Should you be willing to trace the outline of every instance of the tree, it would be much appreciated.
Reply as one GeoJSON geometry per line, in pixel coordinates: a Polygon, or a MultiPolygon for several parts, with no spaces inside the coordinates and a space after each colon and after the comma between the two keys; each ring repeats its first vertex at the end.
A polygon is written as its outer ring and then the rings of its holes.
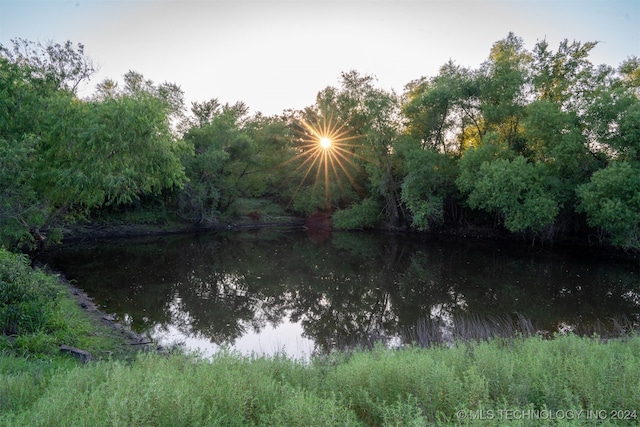
{"type": "Polygon", "coordinates": [[[289,159],[281,165],[286,177],[280,188],[295,211],[307,215],[315,212],[329,210],[333,207],[343,208],[360,198],[358,191],[362,189],[364,172],[356,152],[360,135],[341,118],[335,97],[337,92],[334,88],[327,88],[318,94],[316,105],[308,107],[300,111],[290,111],[284,118],[290,130],[289,159]],[[322,138],[330,138],[330,146],[326,148],[321,145],[322,138]]]}
{"type": "Polygon", "coordinates": [[[621,76],[621,80],[624,87],[632,90],[636,96],[640,97],[640,57],[632,56],[623,61],[622,64],[619,66],[618,71],[621,76]]]}
{"type": "Polygon", "coordinates": [[[58,90],[64,90],[75,94],[80,83],[89,79],[96,71],[90,59],[84,53],[84,45],[79,43],[75,47],[71,41],[67,41],[63,45],[56,43],[50,42],[45,45],[19,38],[10,40],[14,46],[10,49],[0,44],[0,55],[6,58],[11,62],[24,68],[29,75],[29,80],[38,81],[46,85],[49,91],[58,90]]]}
{"type": "Polygon", "coordinates": [[[129,203],[146,195],[158,194],[164,189],[182,186],[185,175],[179,158],[187,147],[170,133],[169,118],[172,105],[163,95],[143,91],[134,94],[120,92],[112,81],[105,81],[102,95],[90,100],[80,100],[74,95],[78,84],[89,76],[92,70],[81,45],[76,49],[69,41],[63,46],[52,43],[46,47],[23,41],[11,51],[3,47],[0,51],[0,119],[2,163],[3,199],[0,215],[9,219],[2,231],[8,245],[41,239],[61,222],[102,207],[129,203]]]}
{"type": "Polygon", "coordinates": [[[33,181],[36,177],[38,172],[37,150],[38,138],[34,135],[25,135],[19,140],[8,141],[0,137],[0,225],[0,242],[10,247],[19,246],[31,247],[44,243],[44,235],[39,231],[46,223],[49,210],[48,202],[40,197],[33,185],[33,181]]]}
{"type": "Polygon", "coordinates": [[[545,170],[542,165],[529,163],[521,156],[516,156],[513,160],[501,159],[482,163],[478,175],[478,180],[471,185],[464,179],[466,175],[462,174],[458,181],[463,190],[469,190],[468,201],[470,208],[481,209],[491,212],[495,210],[504,218],[504,225],[510,232],[520,232],[528,230],[539,232],[554,222],[559,210],[558,203],[547,189],[545,181],[545,170]]]}
{"type": "Polygon", "coordinates": [[[216,99],[200,103],[192,103],[191,127],[184,134],[184,140],[194,148],[194,155],[183,158],[189,180],[184,190],[179,193],[181,216],[194,222],[206,222],[213,223],[241,197],[260,197],[268,193],[274,196],[273,192],[279,173],[277,166],[283,163],[288,153],[288,131],[284,122],[280,119],[259,115],[248,117],[248,108],[242,103],[220,105],[216,99]]]}
{"type": "Polygon", "coordinates": [[[587,181],[593,172],[602,166],[597,158],[592,155],[587,148],[586,140],[582,132],[582,128],[573,113],[563,111],[559,104],[543,99],[532,102],[526,108],[526,115],[522,122],[523,128],[522,133],[527,143],[524,155],[532,162],[546,165],[549,179],[550,189],[557,201],[569,212],[573,213],[575,208],[575,187],[587,181]]]}
{"type": "Polygon", "coordinates": [[[598,42],[588,42],[583,44],[575,41],[571,43],[564,39],[555,53],[550,50],[546,40],[539,41],[534,48],[532,57],[533,75],[532,83],[539,99],[546,100],[557,104],[566,109],[575,109],[575,102],[579,96],[580,83],[591,74],[592,65],[588,59],[590,52],[597,46],[598,42]]]}
{"type": "Polygon", "coordinates": [[[518,153],[523,149],[523,143],[520,134],[520,122],[522,118],[527,96],[526,89],[526,84],[529,78],[528,73],[528,65],[530,61],[530,55],[523,49],[523,40],[510,32],[506,38],[495,43],[492,48],[488,60],[482,65],[479,76],[480,84],[480,109],[487,128],[497,132],[508,145],[518,153]]]}
{"type": "Polygon", "coordinates": [[[85,209],[93,209],[111,205],[128,204],[146,194],[159,194],[162,190],[182,186],[185,176],[180,159],[187,147],[171,134],[166,106],[162,101],[151,96],[138,96],[122,95],[118,97],[101,101],[77,102],[62,105],[52,104],[48,117],[48,132],[43,135],[43,156],[51,167],[40,191],[48,195],[55,205],[67,208],[75,205],[85,209]]]}
{"type": "Polygon", "coordinates": [[[402,108],[402,113],[406,120],[407,133],[419,142],[423,148],[431,148],[446,152],[460,153],[465,147],[461,145],[464,129],[472,128],[476,137],[476,144],[486,131],[485,127],[480,115],[479,104],[479,88],[476,76],[469,70],[456,65],[452,60],[441,67],[437,76],[429,79],[423,78],[409,83],[406,88],[402,108]]]}
{"type": "Polygon", "coordinates": [[[183,133],[185,120],[184,113],[185,106],[184,93],[180,86],[174,83],[166,82],[156,84],[151,80],[146,79],[141,73],[130,70],[123,77],[124,85],[121,90],[117,82],[108,78],[98,84],[93,99],[101,101],[126,96],[133,98],[139,98],[143,99],[154,98],[162,103],[166,113],[172,130],[177,136],[183,133]]]}
{"type": "MultiPolygon", "coordinates": [[[[83,46],[79,44],[77,49],[69,42],[62,45],[50,43],[46,46],[19,39],[13,41],[13,50],[0,45],[0,154],[2,190],[0,238],[9,248],[18,245],[34,246],[43,242],[51,221],[51,215],[55,208],[50,203],[48,194],[40,192],[40,188],[52,166],[45,161],[42,155],[43,135],[47,130],[49,104],[71,104],[76,89],[81,82],[89,78],[93,71],[90,61],[83,55],[83,46]]],[[[55,241],[54,237],[49,232],[49,241],[55,241]]]]}
{"type": "Polygon", "coordinates": [[[593,151],[603,153],[606,157],[636,160],[640,160],[640,100],[633,90],[622,86],[619,81],[601,86],[591,100],[584,116],[583,120],[587,129],[593,151]]]}
{"type": "MultiPolygon", "coordinates": [[[[458,172],[456,158],[432,149],[424,149],[414,144],[406,144],[403,148],[402,153],[404,161],[403,167],[406,172],[401,187],[401,197],[411,213],[413,226],[420,230],[429,230],[444,224],[445,220],[445,205],[448,200],[450,204],[455,203],[450,200],[456,193],[455,182],[458,172]]],[[[452,221],[455,213],[450,212],[452,221]]]]}
{"type": "Polygon", "coordinates": [[[577,190],[579,200],[578,211],[586,213],[588,223],[593,227],[598,227],[609,235],[613,244],[625,248],[640,249],[640,163],[627,161],[615,161],[605,168],[595,172],[588,183],[580,185],[577,190]]]}
{"type": "MultiPolygon", "coordinates": [[[[353,144],[353,157],[366,173],[366,195],[361,199],[378,198],[383,202],[385,216],[392,227],[404,227],[406,220],[406,214],[400,200],[400,185],[398,181],[398,159],[393,149],[402,136],[402,128],[399,99],[394,93],[375,88],[372,76],[362,76],[354,71],[341,74],[341,87],[338,91],[332,88],[325,91],[319,99],[319,104],[327,103],[330,99],[335,104],[336,118],[358,136],[353,144]]],[[[380,206],[376,203],[367,203],[369,207],[380,206]]]]}

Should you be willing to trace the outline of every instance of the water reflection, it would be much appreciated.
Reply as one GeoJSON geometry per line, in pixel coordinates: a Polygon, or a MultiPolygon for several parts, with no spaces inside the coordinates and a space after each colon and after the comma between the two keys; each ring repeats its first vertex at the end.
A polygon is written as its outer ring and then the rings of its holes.
{"type": "Polygon", "coordinates": [[[511,318],[521,326],[524,318],[534,328],[552,333],[566,328],[592,333],[595,325],[612,324],[614,317],[640,321],[640,289],[638,264],[556,253],[526,246],[414,238],[393,234],[334,233],[326,240],[309,239],[304,233],[264,230],[223,234],[209,234],[71,245],[51,251],[46,261],[86,290],[99,306],[136,330],[162,342],[179,341],[208,355],[224,346],[245,352],[272,353],[282,350],[293,356],[321,352],[376,338],[398,342],[401,331],[419,332],[425,320],[440,328],[441,337],[465,328],[460,316],[500,319],[511,318]]]}

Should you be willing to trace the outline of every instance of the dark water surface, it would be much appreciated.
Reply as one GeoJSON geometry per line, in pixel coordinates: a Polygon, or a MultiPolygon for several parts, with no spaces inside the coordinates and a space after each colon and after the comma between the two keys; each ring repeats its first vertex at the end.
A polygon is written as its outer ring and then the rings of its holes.
{"type": "Polygon", "coordinates": [[[374,337],[384,337],[402,343],[400,331],[413,331],[426,318],[455,331],[455,316],[509,318],[517,313],[527,318],[536,330],[547,332],[573,331],[591,334],[604,326],[613,326],[612,318],[640,322],[640,267],[636,261],[622,261],[515,244],[441,239],[379,233],[333,233],[324,241],[302,232],[267,229],[258,231],[189,235],[70,244],[50,251],[43,260],[89,294],[103,311],[115,314],[118,320],[164,344],[180,342],[209,356],[224,346],[246,353],[284,353],[298,358],[374,337]]]}

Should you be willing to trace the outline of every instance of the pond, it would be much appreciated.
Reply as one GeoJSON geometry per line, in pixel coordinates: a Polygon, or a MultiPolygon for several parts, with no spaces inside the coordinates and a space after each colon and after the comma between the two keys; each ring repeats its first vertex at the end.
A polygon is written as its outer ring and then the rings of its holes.
{"type": "Polygon", "coordinates": [[[327,236],[310,235],[302,231],[264,229],[256,230],[77,243],[64,245],[48,252],[42,260],[86,291],[102,311],[114,314],[118,321],[164,345],[179,343],[206,356],[226,348],[248,354],[284,354],[297,359],[355,345],[366,345],[378,340],[397,346],[412,342],[442,342],[476,333],[481,337],[502,332],[607,334],[640,323],[640,267],[637,262],[518,244],[440,238],[400,234],[334,232],[327,236]]]}

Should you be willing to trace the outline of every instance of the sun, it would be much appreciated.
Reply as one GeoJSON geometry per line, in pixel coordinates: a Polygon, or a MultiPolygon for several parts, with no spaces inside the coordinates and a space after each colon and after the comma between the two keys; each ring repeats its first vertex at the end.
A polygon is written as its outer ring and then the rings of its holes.
{"type": "Polygon", "coordinates": [[[341,178],[346,178],[355,189],[359,187],[352,173],[357,167],[354,161],[354,157],[359,157],[353,150],[356,146],[351,141],[360,137],[359,136],[333,119],[332,114],[319,114],[313,121],[300,120],[298,153],[291,161],[299,160],[300,164],[296,167],[296,171],[301,170],[305,171],[296,192],[310,176],[314,183],[314,187],[323,185],[325,194],[325,208],[329,207],[331,183],[335,183],[338,187],[342,187],[341,178]]]}

